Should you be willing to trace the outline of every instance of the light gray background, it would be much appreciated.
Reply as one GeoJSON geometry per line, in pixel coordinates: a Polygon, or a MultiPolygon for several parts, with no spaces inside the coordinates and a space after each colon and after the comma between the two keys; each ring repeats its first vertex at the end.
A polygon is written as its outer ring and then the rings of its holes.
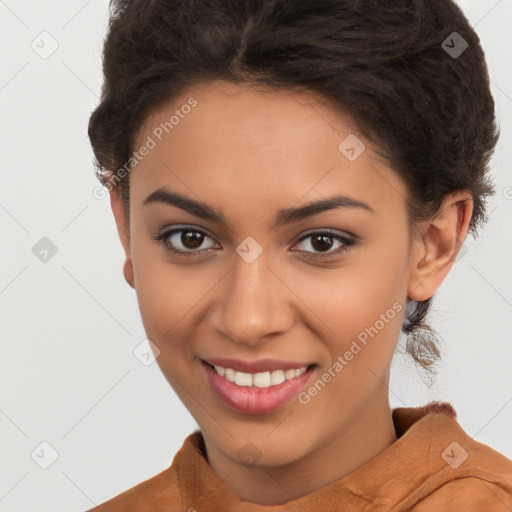
{"type": "MultiPolygon", "coordinates": [[[[0,43],[2,50],[0,86],[1,154],[0,223],[1,227],[0,304],[1,353],[0,362],[0,512],[85,511],[168,467],[184,439],[197,426],[159,371],[156,363],[146,367],[132,353],[145,337],[134,292],[125,282],[122,273],[123,254],[107,199],[95,199],[92,192],[97,186],[87,134],[88,117],[97,102],[101,83],[101,48],[107,20],[107,0],[25,1],[0,1],[0,43]],[[31,250],[45,236],[56,246],[58,252],[44,264],[31,250]],[[59,456],[46,470],[39,465],[51,463],[52,450],[41,442],[49,443],[59,456]],[[46,58],[52,44],[59,44],[55,52],[46,58]]],[[[410,361],[398,354],[393,363],[390,396],[392,407],[422,405],[433,399],[451,401],[461,424],[468,434],[512,459],[512,264],[512,158],[511,145],[512,95],[511,46],[512,0],[464,0],[459,3],[478,32],[487,55],[502,136],[491,166],[498,194],[490,201],[490,220],[476,242],[469,236],[464,256],[458,261],[436,297],[431,321],[446,342],[437,381],[428,388],[410,361]]]]}

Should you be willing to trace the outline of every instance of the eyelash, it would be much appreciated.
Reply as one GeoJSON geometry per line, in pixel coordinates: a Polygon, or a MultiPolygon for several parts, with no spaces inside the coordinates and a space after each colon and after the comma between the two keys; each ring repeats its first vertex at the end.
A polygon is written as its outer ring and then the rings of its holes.
{"type": "MultiPolygon", "coordinates": [[[[354,240],[335,233],[328,230],[322,231],[312,232],[306,235],[296,242],[299,243],[315,235],[325,235],[338,241],[343,244],[336,250],[325,253],[321,253],[317,254],[313,253],[308,253],[307,259],[324,259],[347,252],[350,248],[356,244],[354,240]]],[[[169,248],[167,244],[167,239],[174,234],[188,231],[201,234],[209,238],[212,238],[207,234],[199,229],[185,228],[181,228],[177,229],[172,229],[153,236],[154,240],[159,242],[163,246],[165,250],[174,255],[181,258],[199,257],[199,253],[208,249],[185,251],[169,248]]],[[[296,251],[300,253],[304,251],[296,251]]]]}

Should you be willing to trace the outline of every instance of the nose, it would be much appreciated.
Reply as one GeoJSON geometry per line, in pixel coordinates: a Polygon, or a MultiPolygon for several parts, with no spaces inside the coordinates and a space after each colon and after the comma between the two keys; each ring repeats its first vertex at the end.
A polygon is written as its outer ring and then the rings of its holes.
{"type": "Polygon", "coordinates": [[[263,252],[253,263],[248,263],[242,258],[236,255],[233,267],[224,280],[224,286],[219,289],[220,299],[215,302],[214,309],[210,316],[210,321],[213,328],[236,343],[251,346],[259,345],[266,338],[279,335],[288,331],[294,323],[294,313],[290,300],[293,294],[269,266],[263,252]]]}

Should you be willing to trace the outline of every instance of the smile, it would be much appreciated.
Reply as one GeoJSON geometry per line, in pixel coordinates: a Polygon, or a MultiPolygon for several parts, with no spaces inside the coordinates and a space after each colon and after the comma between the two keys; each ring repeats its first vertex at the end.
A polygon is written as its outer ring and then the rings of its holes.
{"type": "Polygon", "coordinates": [[[221,366],[213,366],[218,375],[239,386],[250,387],[267,388],[281,384],[286,380],[290,380],[301,375],[307,370],[307,366],[296,369],[279,370],[254,373],[248,373],[236,371],[231,368],[225,368],[221,366]]]}
{"type": "Polygon", "coordinates": [[[206,374],[206,380],[211,390],[224,405],[240,413],[255,415],[269,413],[285,405],[304,388],[316,372],[316,364],[300,366],[303,363],[286,363],[275,361],[268,364],[268,360],[265,362],[237,364],[238,370],[226,365],[213,364],[202,360],[202,366],[206,374]],[[241,371],[241,366],[245,366],[244,370],[251,366],[254,372],[241,371]],[[279,369],[278,365],[289,367],[279,369]],[[262,371],[265,367],[269,370],[262,371]],[[273,367],[270,371],[269,367],[273,367]]]}

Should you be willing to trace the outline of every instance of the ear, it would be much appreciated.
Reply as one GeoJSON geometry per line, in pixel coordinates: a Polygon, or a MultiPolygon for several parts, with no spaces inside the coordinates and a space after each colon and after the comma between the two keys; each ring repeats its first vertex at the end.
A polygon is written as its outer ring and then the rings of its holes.
{"type": "Polygon", "coordinates": [[[447,276],[466,237],[471,219],[473,208],[473,200],[469,191],[461,190],[447,196],[437,216],[418,225],[415,231],[411,254],[408,287],[408,296],[415,301],[423,301],[432,297],[447,276]]]}
{"type": "Polygon", "coordinates": [[[111,208],[114,216],[119,237],[125,253],[125,261],[123,267],[123,272],[125,279],[130,286],[134,289],[134,277],[133,264],[131,255],[130,242],[129,228],[124,207],[122,198],[116,187],[114,187],[109,191],[111,208]]]}

